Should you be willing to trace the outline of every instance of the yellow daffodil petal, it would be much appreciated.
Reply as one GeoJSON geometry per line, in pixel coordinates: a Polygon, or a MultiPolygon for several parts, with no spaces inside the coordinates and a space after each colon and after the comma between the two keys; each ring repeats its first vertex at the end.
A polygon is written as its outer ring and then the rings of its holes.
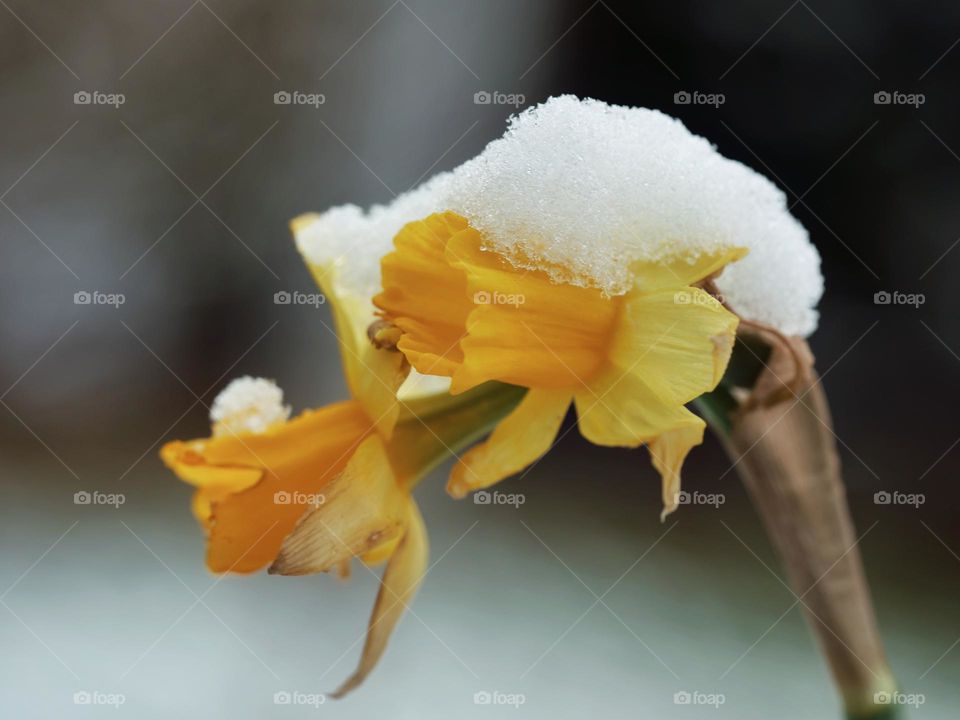
{"type": "MultiPolygon", "coordinates": [[[[345,378],[352,397],[361,402],[382,435],[388,438],[401,410],[395,392],[403,383],[409,369],[402,353],[374,348],[367,335],[367,329],[374,318],[369,300],[357,298],[341,293],[340,296],[331,296],[331,304],[345,378]]],[[[316,277],[320,271],[316,267],[310,266],[316,277]]]]}
{"type": "Polygon", "coordinates": [[[738,322],[737,318],[707,293],[697,288],[687,288],[649,293],[632,292],[625,297],[605,370],[590,380],[589,390],[576,393],[578,424],[583,435],[596,444],[634,447],[648,442],[653,464],[661,475],[663,483],[664,514],[676,508],[676,495],[679,491],[681,466],[690,448],[702,442],[704,422],[684,407],[685,403],[714,388],[721,378],[728,362],[738,322]]]}
{"type": "Polygon", "coordinates": [[[167,444],[160,455],[178,475],[195,481],[205,475],[220,481],[235,473],[235,483],[231,488],[223,483],[201,488],[207,495],[195,501],[193,510],[207,520],[208,534],[207,566],[214,572],[251,572],[259,569],[274,559],[282,541],[308,506],[304,503],[322,491],[323,487],[345,467],[354,450],[371,430],[371,422],[359,403],[350,401],[304,413],[263,433],[228,434],[207,439],[167,444]]]}
{"type": "Polygon", "coordinates": [[[498,424],[487,441],[469,450],[453,467],[447,487],[448,494],[456,498],[462,498],[469,492],[490,486],[524,469],[548,451],[556,436],[572,400],[572,393],[567,390],[553,390],[531,389],[512,412],[498,424]]]}
{"type": "Polygon", "coordinates": [[[679,490],[681,466],[689,449],[703,441],[704,421],[681,405],[667,401],[653,392],[640,376],[611,367],[592,382],[590,392],[579,392],[575,397],[580,432],[585,438],[597,445],[635,447],[647,442],[653,464],[661,475],[665,514],[676,508],[676,494],[679,490]]]}
{"type": "MultiPolygon", "coordinates": [[[[160,455],[164,463],[182,480],[200,489],[212,489],[228,491],[239,491],[256,483],[262,475],[262,469],[255,467],[235,467],[211,465],[206,462],[204,452],[214,440],[177,441],[168,442],[161,448],[160,455]]],[[[224,435],[225,439],[231,435],[224,435]]]]}
{"type": "Polygon", "coordinates": [[[394,240],[395,250],[384,257],[381,262],[383,291],[374,298],[374,303],[386,317],[404,332],[397,346],[419,372],[430,375],[452,375],[462,358],[459,342],[464,334],[467,315],[473,308],[466,291],[466,282],[462,273],[451,267],[444,258],[448,239],[466,227],[466,220],[450,212],[431,215],[423,220],[412,222],[403,227],[394,240]]]}
{"type": "MultiPolygon", "coordinates": [[[[408,367],[401,353],[377,349],[369,341],[366,330],[374,319],[374,308],[369,298],[350,291],[340,279],[340,262],[334,261],[324,264],[308,262],[308,266],[315,281],[324,293],[332,312],[346,381],[352,397],[361,402],[382,435],[388,438],[399,415],[400,407],[396,399],[396,392],[406,377],[408,367]]],[[[290,225],[295,238],[317,218],[317,214],[307,214],[294,219],[290,225]]]]}
{"type": "Polygon", "coordinates": [[[209,529],[211,514],[212,516],[212,502],[215,500],[220,500],[224,495],[211,496],[200,491],[196,491],[191,498],[191,512],[204,529],[205,531],[209,529]]]}
{"type": "Polygon", "coordinates": [[[202,447],[206,441],[192,441],[194,442],[170,441],[163,446],[160,453],[162,461],[182,480],[198,488],[191,499],[191,510],[205,530],[209,530],[213,502],[220,501],[232,493],[242,491],[256,484],[262,476],[262,470],[254,467],[223,467],[207,465],[202,454],[202,447]],[[201,451],[196,450],[197,444],[201,446],[201,451]]]}
{"type": "MultiPolygon", "coordinates": [[[[213,503],[221,501],[230,495],[235,490],[222,488],[206,488],[195,491],[191,499],[191,510],[194,516],[208,534],[211,525],[212,511],[213,503]]],[[[243,487],[239,486],[236,491],[240,491],[243,487]]]]}
{"type": "Polygon", "coordinates": [[[634,279],[634,289],[643,292],[654,292],[660,290],[690,286],[719,272],[728,264],[744,257],[748,252],[747,248],[730,247],[710,253],[703,253],[693,257],[678,257],[658,262],[636,262],[631,265],[631,273],[634,279]]]}
{"type": "Polygon", "coordinates": [[[407,504],[407,517],[405,531],[383,574],[381,585],[369,622],[366,639],[358,669],[331,695],[336,698],[341,697],[361,684],[373,669],[384,652],[389,637],[413,598],[427,570],[429,550],[426,530],[418,508],[411,498],[407,504]]]}
{"type": "Polygon", "coordinates": [[[592,380],[589,389],[575,393],[574,400],[577,412],[578,427],[582,435],[592,443],[603,446],[636,447],[653,440],[663,433],[699,421],[698,417],[684,407],[657,394],[643,377],[611,364],[592,380]]]}
{"type": "Polygon", "coordinates": [[[652,293],[632,292],[625,297],[604,370],[591,379],[588,388],[576,393],[578,421],[582,434],[596,444],[634,447],[653,440],[665,432],[687,427],[701,421],[683,407],[685,403],[714,388],[721,378],[729,358],[738,321],[736,317],[705,292],[696,288],[685,288],[681,290],[652,293]]]}
{"type": "Polygon", "coordinates": [[[367,414],[371,419],[382,437],[389,439],[398,420],[402,407],[396,396],[397,391],[402,385],[410,367],[401,353],[376,349],[365,339],[354,342],[354,346],[359,348],[352,356],[346,344],[341,352],[345,368],[351,366],[346,372],[351,395],[362,403],[367,414]]]}
{"type": "Polygon", "coordinates": [[[520,272],[499,254],[482,250],[482,236],[474,229],[468,228],[449,239],[447,250],[447,259],[466,274],[469,295],[476,306],[467,319],[468,336],[461,341],[464,361],[454,374],[451,391],[456,394],[491,379],[532,388],[578,388],[600,368],[617,314],[618,303],[603,295],[599,290],[555,283],[542,271],[520,272]]]}
{"type": "Polygon", "coordinates": [[[609,351],[610,361],[622,370],[639,376],[665,400],[678,404],[684,404],[715,388],[726,368],[734,342],[738,318],[707,293],[697,288],[686,288],[648,293],[633,292],[625,296],[621,315],[609,351]]]}
{"type": "Polygon", "coordinates": [[[661,516],[661,521],[676,509],[681,485],[681,469],[686,456],[692,448],[702,443],[706,423],[691,423],[686,426],[665,432],[649,443],[648,448],[652,463],[661,476],[663,509],[661,516]]]}
{"type": "Polygon", "coordinates": [[[270,573],[297,575],[327,571],[338,566],[343,561],[372,550],[399,537],[406,521],[408,494],[398,481],[390,464],[383,440],[377,435],[372,435],[361,443],[342,472],[324,488],[324,501],[305,513],[292,531],[283,541],[278,555],[270,568],[270,573]]]}

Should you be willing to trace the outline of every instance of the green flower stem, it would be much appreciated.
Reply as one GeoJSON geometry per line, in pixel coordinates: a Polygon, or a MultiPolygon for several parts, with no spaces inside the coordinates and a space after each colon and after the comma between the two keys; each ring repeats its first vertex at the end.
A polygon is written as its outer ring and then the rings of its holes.
{"type": "Polygon", "coordinates": [[[390,447],[395,449],[390,458],[394,466],[414,486],[438,466],[451,457],[451,453],[459,454],[491,432],[496,425],[519,404],[525,393],[525,388],[494,382],[489,382],[453,398],[446,395],[442,403],[424,404],[411,403],[396,426],[390,447]]]}
{"type": "Polygon", "coordinates": [[[722,383],[715,390],[696,399],[693,404],[712,430],[723,436],[729,436],[733,426],[733,417],[739,405],[726,385],[722,383]]]}

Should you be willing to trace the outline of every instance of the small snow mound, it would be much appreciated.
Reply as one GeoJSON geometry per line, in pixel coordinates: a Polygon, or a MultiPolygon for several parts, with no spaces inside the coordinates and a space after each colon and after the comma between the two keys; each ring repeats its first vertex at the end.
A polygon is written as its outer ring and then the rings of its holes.
{"type": "Polygon", "coordinates": [[[447,192],[453,178],[453,173],[441,173],[416,188],[398,196],[390,204],[374,205],[367,210],[352,204],[333,207],[296,229],[295,237],[298,248],[308,263],[316,265],[333,265],[337,271],[338,284],[346,291],[361,296],[371,297],[380,291],[380,258],[393,249],[393,238],[405,224],[445,209],[447,192]]]}
{"type": "Polygon", "coordinates": [[[283,405],[283,392],[272,380],[243,376],[232,381],[215,398],[210,413],[210,418],[218,435],[237,433],[263,433],[272,426],[287,421],[291,413],[291,407],[283,405]]]}

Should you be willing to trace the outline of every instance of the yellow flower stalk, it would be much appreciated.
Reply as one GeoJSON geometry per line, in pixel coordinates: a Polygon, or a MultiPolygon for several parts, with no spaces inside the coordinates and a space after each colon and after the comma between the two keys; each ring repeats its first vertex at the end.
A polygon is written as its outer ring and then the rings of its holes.
{"type": "MultiPolygon", "coordinates": [[[[214,572],[249,573],[268,567],[271,574],[296,575],[334,570],[347,574],[351,558],[359,557],[369,564],[387,561],[359,667],[334,695],[342,695],[360,684],[381,657],[390,634],[418,587],[427,567],[428,543],[423,520],[411,493],[416,483],[451,453],[476,440],[519,401],[522,390],[492,383],[457,399],[409,376],[409,367],[400,353],[375,348],[365,334],[373,317],[369,297],[357,296],[341,278],[337,263],[311,265],[312,272],[332,304],[345,375],[353,399],[287,418],[290,409],[281,407],[279,390],[267,381],[241,378],[220,395],[211,413],[215,420],[210,438],[170,442],[161,449],[161,458],[181,479],[197,488],[192,507],[207,536],[207,566],[214,572]]],[[[294,233],[313,218],[306,217],[293,222],[294,233]]]]}
{"type": "Polygon", "coordinates": [[[648,445],[653,464],[662,476],[664,514],[676,509],[682,462],[691,448],[702,442],[705,423],[684,405],[715,387],[725,372],[739,319],[696,284],[712,277],[746,253],[739,247],[697,257],[658,263],[636,263],[632,269],[633,284],[628,293],[612,297],[598,289],[560,283],[541,270],[522,270],[500,253],[483,249],[490,243],[460,215],[446,211],[406,225],[395,239],[396,249],[382,260],[383,291],[373,299],[384,319],[403,331],[396,345],[415,368],[423,374],[449,376],[454,396],[493,380],[530,389],[520,404],[497,428],[487,442],[470,450],[454,468],[447,488],[455,498],[487,486],[526,467],[549,449],[571,402],[575,405],[579,429],[585,438],[598,445],[633,447],[648,445]]]}

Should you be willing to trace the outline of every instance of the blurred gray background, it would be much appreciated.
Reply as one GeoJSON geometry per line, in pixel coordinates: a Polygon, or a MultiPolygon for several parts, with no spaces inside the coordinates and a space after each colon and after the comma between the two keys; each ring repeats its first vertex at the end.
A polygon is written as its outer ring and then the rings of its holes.
{"type": "Polygon", "coordinates": [[[598,717],[830,718],[839,716],[830,680],[735,473],[712,438],[691,457],[684,474],[688,488],[725,494],[723,507],[684,507],[661,526],[658,483],[643,453],[592,448],[573,432],[529,474],[503,488],[526,496],[520,509],[450,501],[440,472],[418,489],[437,562],[374,676],[348,699],[318,707],[274,705],[275,692],[327,693],[353,670],[377,585],[360,566],[348,584],[332,578],[212,577],[203,567],[203,538],[188,512],[189,490],[159,465],[159,443],[207,434],[206,407],[231,376],[250,374],[276,378],[296,411],[345,397],[335,342],[323,326],[329,309],[273,305],[272,293],[312,288],[286,227],[291,216],[345,202],[378,203],[474,155],[501,133],[513,106],[474,104],[476,92],[521,93],[527,106],[563,91],[663,109],[779,183],[823,254],[827,288],[820,331],[811,340],[833,407],[854,512],[888,650],[903,689],[925,696],[913,718],[956,718],[960,656],[957,401],[960,331],[954,285],[960,254],[958,95],[960,8],[931,3],[729,2],[638,3],[507,0],[92,2],[2,0],[0,10],[0,525],[0,715],[19,718],[92,717],[114,708],[74,703],[75,692],[123,694],[121,713],[139,718],[390,717],[598,717]],[[74,505],[74,492],[124,493],[120,508],[74,505]],[[923,293],[921,307],[874,305],[874,292],[923,293]],[[874,492],[923,493],[921,507],[875,505],[874,492]],[[676,692],[723,693],[721,707],[676,705],[676,692]],[[720,108],[674,103],[679,91],[725,94],[720,108]],[[874,104],[877,91],[924,94],[920,107],[874,104]],[[320,107],[274,104],[280,91],[324,94],[320,107]],[[121,306],[74,304],[77,292],[123,293],[121,306]],[[476,704],[476,692],[522,695],[523,706],[476,704]],[[77,92],[100,93],[92,104],[75,104],[77,92]],[[121,92],[120,106],[99,104],[121,92]]]}

